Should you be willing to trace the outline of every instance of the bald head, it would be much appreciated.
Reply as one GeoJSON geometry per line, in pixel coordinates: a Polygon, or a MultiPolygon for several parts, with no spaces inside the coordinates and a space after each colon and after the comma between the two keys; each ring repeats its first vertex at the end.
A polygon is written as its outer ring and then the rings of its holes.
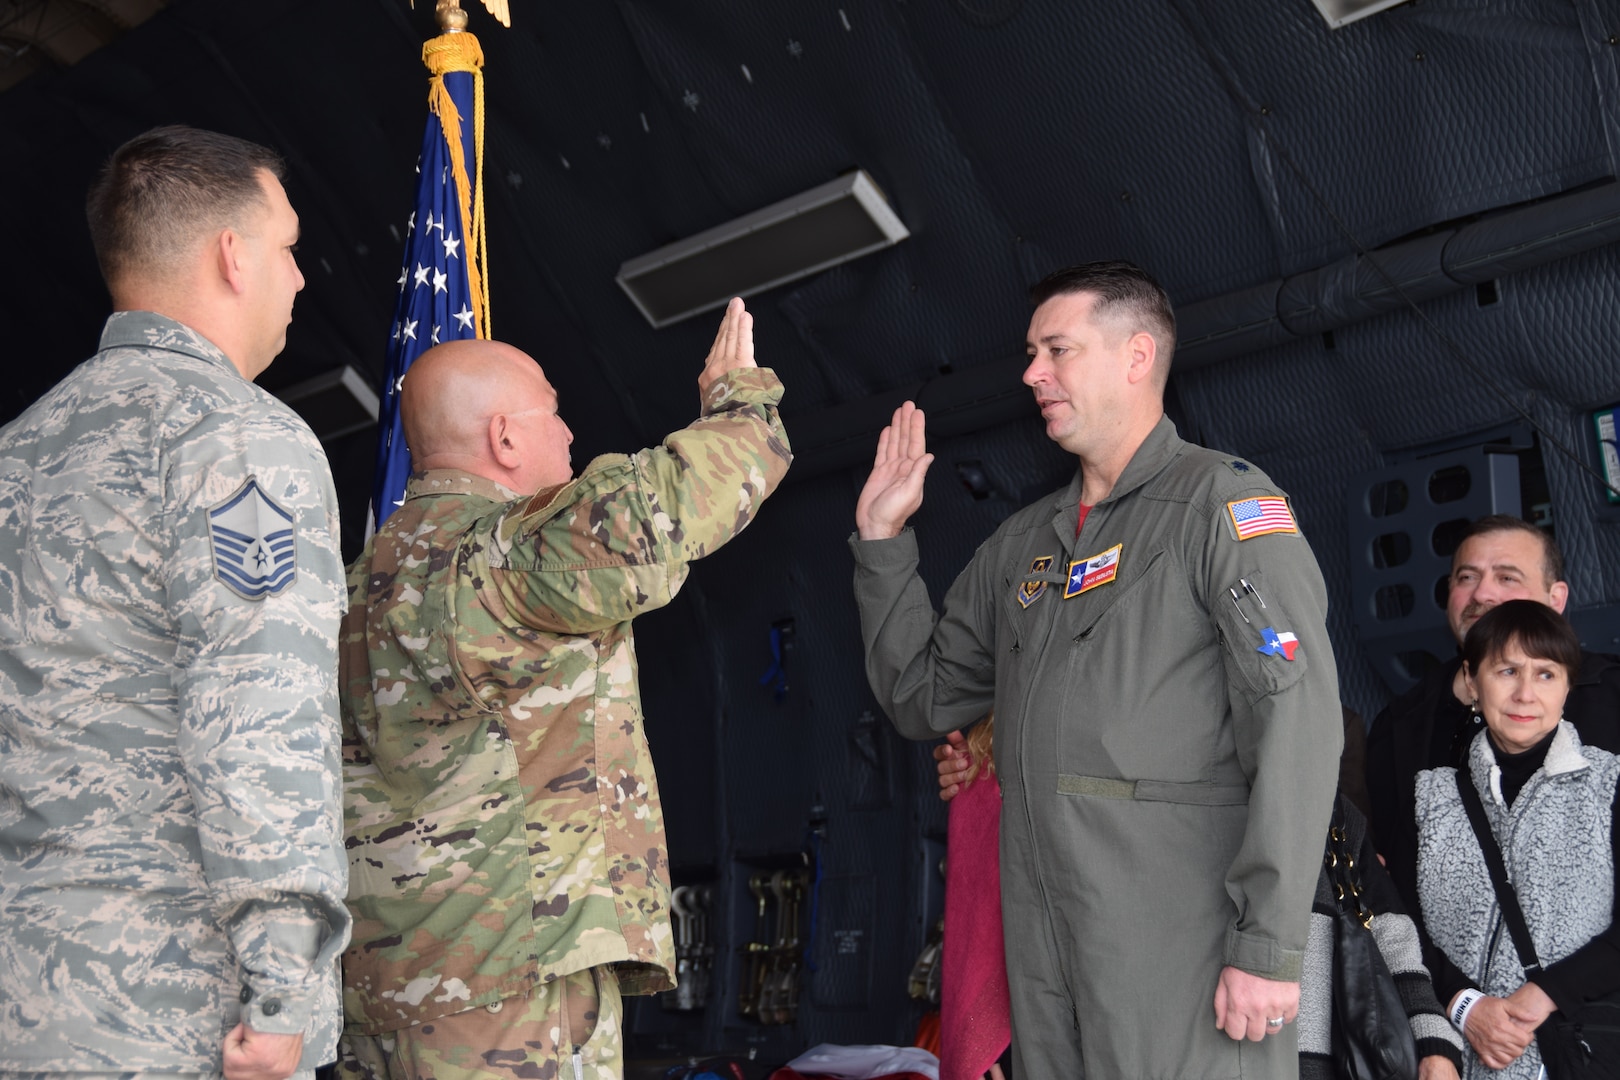
{"type": "Polygon", "coordinates": [[[401,417],[415,470],[454,468],[496,481],[525,496],[572,478],[568,448],[573,436],[557,414],[558,397],[534,359],[508,344],[481,340],[459,340],[438,345],[419,356],[404,378],[401,394],[401,417]]]}

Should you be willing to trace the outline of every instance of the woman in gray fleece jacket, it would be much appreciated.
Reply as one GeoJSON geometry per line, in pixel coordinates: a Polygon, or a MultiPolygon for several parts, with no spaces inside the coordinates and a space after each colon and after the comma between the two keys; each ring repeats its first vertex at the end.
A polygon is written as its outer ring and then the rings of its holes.
{"type": "Polygon", "coordinates": [[[1584,1003],[1620,988],[1620,933],[1615,918],[1620,759],[1606,751],[1582,745],[1572,725],[1561,720],[1569,683],[1580,663],[1579,639],[1562,616],[1537,602],[1504,602],[1479,618],[1464,639],[1463,657],[1468,686],[1486,726],[1469,747],[1465,763],[1506,863],[1543,968],[1527,980],[1500,911],[1482,853],[1457,790],[1455,769],[1443,768],[1420,773],[1416,790],[1419,831],[1418,885],[1424,923],[1434,947],[1428,960],[1441,999],[1466,1038],[1465,1077],[1535,1080],[1543,1067],[1534,1032],[1556,1009],[1568,1015],[1584,1003]]]}

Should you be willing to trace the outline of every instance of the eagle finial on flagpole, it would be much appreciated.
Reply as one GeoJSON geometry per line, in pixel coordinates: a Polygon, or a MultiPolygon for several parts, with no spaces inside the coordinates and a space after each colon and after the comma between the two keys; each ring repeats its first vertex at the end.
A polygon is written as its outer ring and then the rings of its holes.
{"type": "Polygon", "coordinates": [[[460,6],[460,0],[438,0],[435,10],[436,19],[441,32],[448,33],[453,33],[465,31],[468,23],[468,15],[460,6]]]}
{"type": "MultiPolygon", "coordinates": [[[[442,32],[451,33],[466,31],[468,22],[467,13],[460,7],[460,0],[437,0],[435,11],[438,24],[442,32]]],[[[509,0],[482,0],[485,6],[493,16],[505,27],[510,28],[510,7],[509,0]]]]}

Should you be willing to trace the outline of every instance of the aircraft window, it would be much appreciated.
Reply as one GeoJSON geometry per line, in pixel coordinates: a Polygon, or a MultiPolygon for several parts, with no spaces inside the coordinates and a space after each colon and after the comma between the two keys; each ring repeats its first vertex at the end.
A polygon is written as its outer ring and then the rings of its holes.
{"type": "Polygon", "coordinates": [[[1415,605],[1415,594],[1412,588],[1404,583],[1395,583],[1380,587],[1374,595],[1375,617],[1382,622],[1402,618],[1410,614],[1415,605]]]}
{"type": "Polygon", "coordinates": [[[1450,558],[1456,550],[1463,534],[1470,525],[1470,520],[1466,518],[1458,518],[1441,522],[1434,526],[1431,535],[1431,547],[1435,555],[1444,558],[1450,558]]]}
{"type": "Polygon", "coordinates": [[[1442,610],[1446,608],[1449,597],[1449,573],[1436,579],[1433,592],[1436,607],[1442,610]]]}
{"type": "Polygon", "coordinates": [[[1409,535],[1405,532],[1391,532],[1376,537],[1372,543],[1372,560],[1375,568],[1385,569],[1399,566],[1407,562],[1411,555],[1412,547],[1409,535]]]}
{"type": "Polygon", "coordinates": [[[1368,494],[1368,510],[1371,516],[1375,518],[1394,515],[1404,510],[1408,502],[1409,492],[1406,484],[1398,478],[1379,482],[1370,488],[1368,494]]]}
{"type": "Polygon", "coordinates": [[[1471,488],[1471,473],[1467,466],[1459,464],[1440,469],[1430,475],[1428,482],[1429,496],[1434,503],[1441,504],[1457,501],[1467,496],[1471,488]]]}

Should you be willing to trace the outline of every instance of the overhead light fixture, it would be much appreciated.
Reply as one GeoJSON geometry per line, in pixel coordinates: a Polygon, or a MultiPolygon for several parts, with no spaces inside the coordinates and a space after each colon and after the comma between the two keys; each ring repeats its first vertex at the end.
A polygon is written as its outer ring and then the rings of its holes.
{"type": "Polygon", "coordinates": [[[321,442],[325,443],[377,424],[380,405],[377,393],[366,379],[350,366],[346,365],[283,389],[275,395],[305,420],[321,442]]]}
{"type": "Polygon", "coordinates": [[[1335,29],[1408,1],[1406,0],[1312,0],[1315,5],[1330,27],[1335,29]]]}
{"type": "Polygon", "coordinates": [[[722,306],[733,296],[746,296],[781,285],[892,245],[910,235],[868,173],[858,170],[784,200],[621,264],[616,281],[655,329],[722,306]]]}

